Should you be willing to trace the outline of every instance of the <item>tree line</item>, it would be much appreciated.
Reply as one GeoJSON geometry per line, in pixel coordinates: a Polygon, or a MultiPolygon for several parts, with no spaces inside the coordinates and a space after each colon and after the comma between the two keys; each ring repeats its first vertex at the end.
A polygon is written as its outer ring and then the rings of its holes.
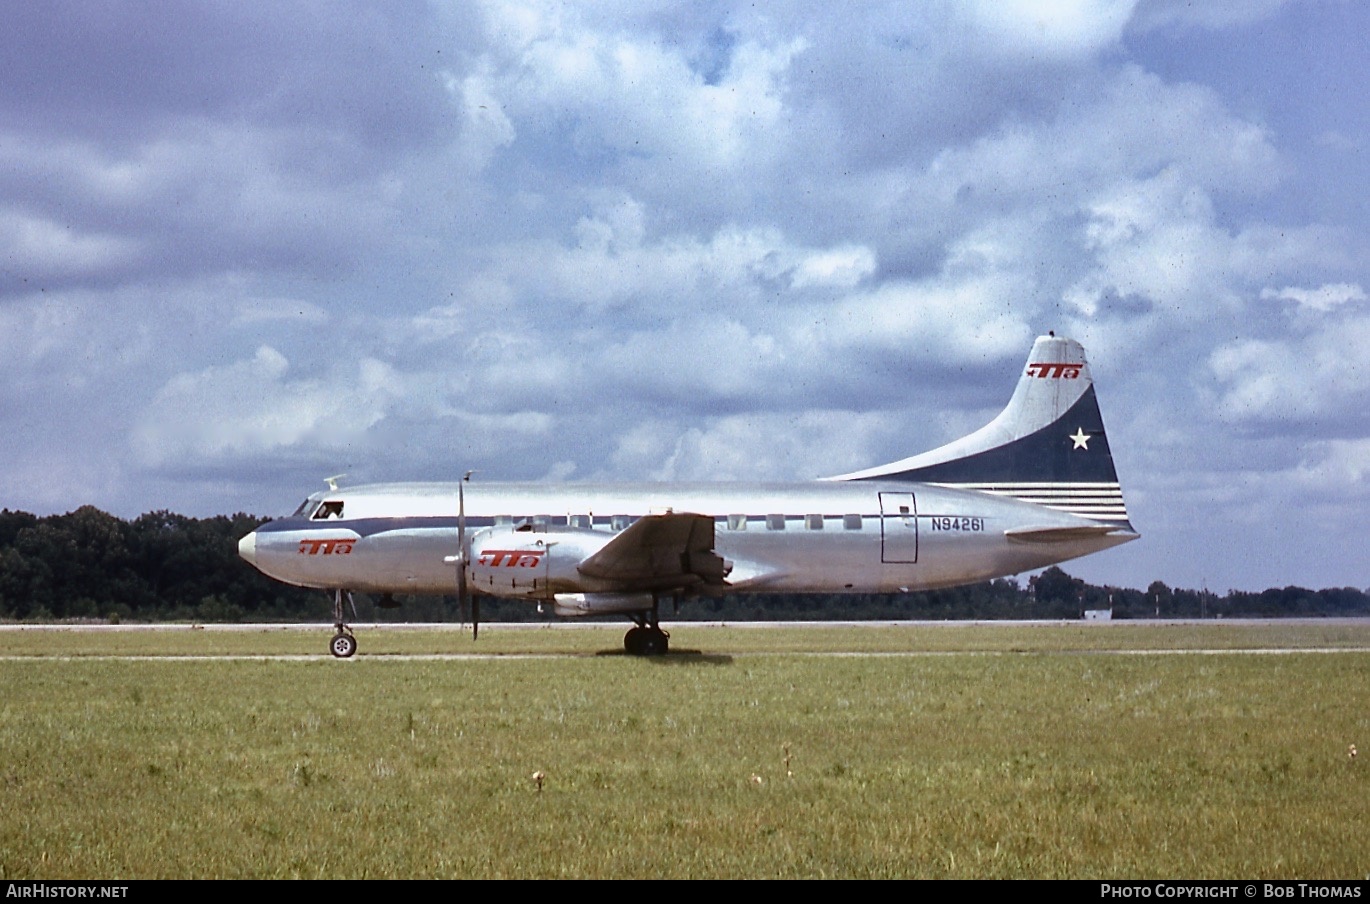
{"type": "MultiPolygon", "coordinates": [[[[237,540],[267,520],[244,514],[198,519],[159,510],[127,521],[87,505],[67,514],[41,517],[21,511],[0,510],[0,619],[30,621],[70,620],[236,622],[241,621],[330,621],[332,600],[323,592],[287,586],[265,577],[237,556],[237,540]]],[[[687,600],[676,613],[667,606],[664,617],[692,620],[1076,619],[1089,610],[1110,610],[1113,618],[1202,618],[1370,615],[1370,593],[1358,588],[1310,589],[1292,586],[1256,592],[1229,591],[1222,595],[1202,590],[1171,588],[1157,580],[1145,590],[1091,585],[1054,566],[1026,581],[1003,579],[948,589],[898,594],[738,594],[687,600]]],[[[401,598],[401,609],[379,610],[368,597],[357,595],[357,621],[465,621],[455,596],[401,598]]],[[[526,602],[483,598],[481,618],[492,621],[531,621],[553,617],[526,602]]]]}

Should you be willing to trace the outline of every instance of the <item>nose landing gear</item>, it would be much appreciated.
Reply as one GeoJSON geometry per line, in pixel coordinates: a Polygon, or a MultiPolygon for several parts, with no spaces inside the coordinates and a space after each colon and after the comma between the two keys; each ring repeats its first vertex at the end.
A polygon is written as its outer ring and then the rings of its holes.
{"type": "Polygon", "coordinates": [[[356,614],[355,602],[350,591],[339,589],[334,591],[334,605],[333,609],[335,633],[330,643],[330,651],[334,657],[342,659],[349,658],[355,654],[357,647],[357,642],[350,628],[346,623],[346,608],[350,607],[355,618],[356,614]]]}
{"type": "Polygon", "coordinates": [[[332,655],[338,658],[349,658],[356,652],[357,644],[355,637],[348,631],[341,630],[331,639],[330,648],[332,655]]]}

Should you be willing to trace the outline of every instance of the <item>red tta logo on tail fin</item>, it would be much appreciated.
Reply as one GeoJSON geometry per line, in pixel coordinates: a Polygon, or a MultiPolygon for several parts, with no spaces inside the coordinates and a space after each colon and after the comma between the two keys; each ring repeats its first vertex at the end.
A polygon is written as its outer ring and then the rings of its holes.
{"type": "Polygon", "coordinates": [[[1056,378],[1075,379],[1079,377],[1083,365],[1077,363],[1055,362],[1042,362],[1040,363],[1030,363],[1027,368],[1027,375],[1039,378],[1056,378]]]}

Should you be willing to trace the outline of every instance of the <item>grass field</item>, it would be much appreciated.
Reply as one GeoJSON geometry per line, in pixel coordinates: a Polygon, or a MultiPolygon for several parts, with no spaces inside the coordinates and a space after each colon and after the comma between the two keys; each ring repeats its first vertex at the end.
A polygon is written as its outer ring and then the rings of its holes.
{"type": "Polygon", "coordinates": [[[678,626],[673,648],[697,651],[647,661],[620,655],[622,626],[572,630],[490,627],[476,645],[457,631],[359,631],[362,652],[353,662],[332,661],[324,652],[328,632],[181,630],[146,632],[0,631],[0,878],[313,877],[781,877],[1364,878],[1369,872],[1370,624],[1285,625],[931,626],[888,628],[725,628],[678,626]],[[437,661],[411,655],[475,652],[494,655],[437,661]],[[1239,655],[1198,650],[1293,650],[1239,655]],[[221,658],[303,654],[309,659],[221,658]]]}

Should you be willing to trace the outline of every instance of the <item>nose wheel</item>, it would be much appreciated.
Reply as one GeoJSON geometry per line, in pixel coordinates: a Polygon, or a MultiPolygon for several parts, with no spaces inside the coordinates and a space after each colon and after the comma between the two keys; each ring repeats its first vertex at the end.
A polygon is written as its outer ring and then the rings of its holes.
{"type": "Polygon", "coordinates": [[[355,654],[357,647],[357,642],[354,636],[349,632],[340,630],[332,639],[330,643],[330,651],[334,657],[343,659],[349,658],[355,654]]]}
{"type": "Polygon", "coordinates": [[[356,614],[355,603],[350,591],[340,589],[334,591],[334,620],[335,634],[330,642],[329,650],[335,658],[346,659],[354,655],[357,649],[357,641],[346,621],[346,610],[350,605],[354,618],[356,614]]]}

